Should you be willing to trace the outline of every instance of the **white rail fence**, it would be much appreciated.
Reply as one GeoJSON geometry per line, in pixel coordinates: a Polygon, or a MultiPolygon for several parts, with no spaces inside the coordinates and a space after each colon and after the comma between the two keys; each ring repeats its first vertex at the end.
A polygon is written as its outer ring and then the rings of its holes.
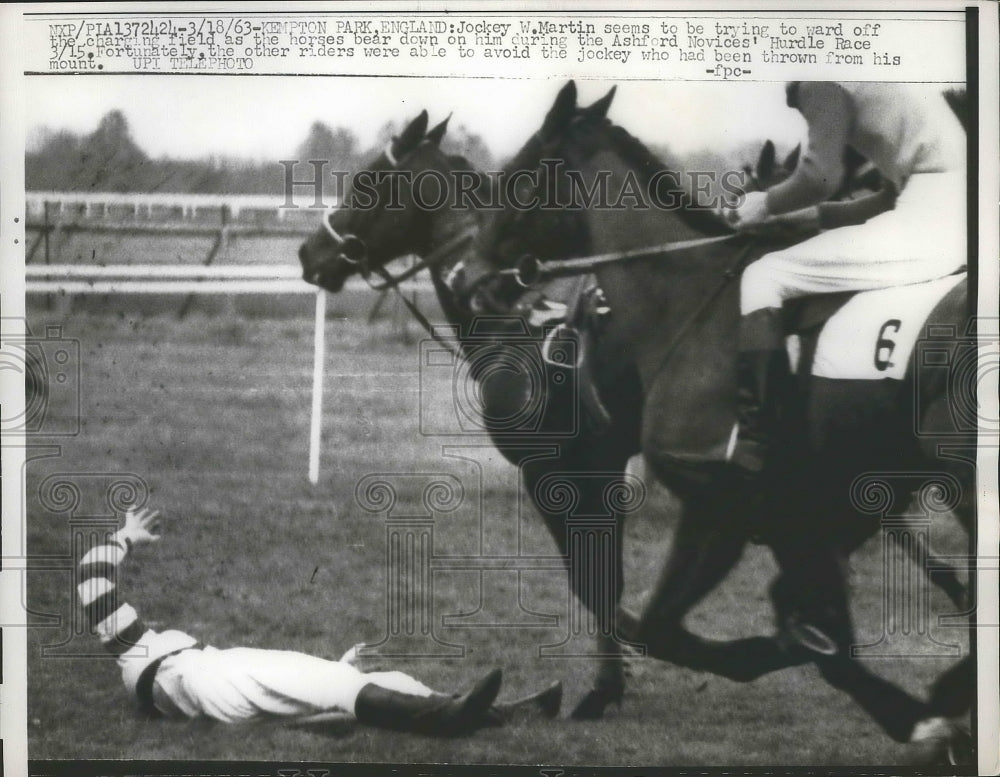
{"type": "Polygon", "coordinates": [[[298,268],[287,266],[262,267],[258,266],[188,266],[136,265],[114,266],[50,265],[27,265],[26,269],[26,293],[121,294],[286,293],[315,294],[313,374],[308,463],[308,478],[313,485],[319,482],[325,342],[326,292],[308,284],[300,278],[298,268]]]}
{"type": "MultiPolygon", "coordinates": [[[[26,252],[26,294],[51,294],[185,294],[313,294],[315,298],[313,366],[308,476],[313,485],[319,480],[325,341],[326,293],[303,281],[298,265],[212,265],[230,236],[306,236],[315,228],[286,224],[257,225],[233,223],[242,211],[275,211],[280,222],[286,213],[274,196],[193,195],[187,194],[130,194],[63,192],[27,192],[26,227],[39,233],[34,244],[26,252]],[[50,263],[49,238],[62,231],[133,234],[200,235],[217,237],[202,265],[126,264],[105,266],[50,263]],[[136,217],[143,210],[150,216],[156,208],[181,209],[181,221],[125,221],[109,219],[109,208],[131,208],[136,217]],[[218,225],[191,223],[200,209],[215,209],[220,216],[218,225]],[[86,221],[66,222],[62,208],[82,208],[86,221]],[[45,264],[30,262],[38,246],[44,245],[45,264]]],[[[409,294],[434,288],[426,279],[412,279],[399,287],[409,294]]],[[[348,290],[368,289],[363,279],[353,278],[344,287],[348,290]]]]}
{"type": "MultiPolygon", "coordinates": [[[[98,266],[76,265],[26,265],[26,294],[70,293],[75,294],[310,294],[315,295],[313,367],[308,474],[310,483],[317,484],[319,477],[325,347],[326,292],[305,282],[298,267],[281,265],[267,266],[254,265],[235,266],[145,265],[98,266]]],[[[432,289],[428,281],[412,279],[399,287],[406,292],[432,289]]],[[[368,288],[362,279],[352,279],[345,287],[352,289],[368,288]]]]}
{"type": "Polygon", "coordinates": [[[302,210],[283,207],[285,201],[278,195],[256,195],[164,193],[72,192],[42,191],[28,191],[25,196],[26,200],[27,218],[43,215],[47,205],[58,214],[71,207],[82,209],[85,216],[89,217],[97,212],[106,217],[110,208],[130,209],[135,217],[144,212],[148,216],[152,216],[155,209],[179,209],[183,218],[195,218],[200,210],[220,211],[224,206],[234,218],[239,218],[242,211],[274,213],[280,221],[287,213],[302,210]]]}

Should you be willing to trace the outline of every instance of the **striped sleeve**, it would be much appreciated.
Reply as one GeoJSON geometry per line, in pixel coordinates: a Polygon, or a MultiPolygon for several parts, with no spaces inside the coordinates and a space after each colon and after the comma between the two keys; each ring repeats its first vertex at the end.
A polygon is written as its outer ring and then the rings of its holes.
{"type": "Polygon", "coordinates": [[[96,546],[86,553],[79,563],[77,590],[85,621],[90,631],[96,633],[105,649],[113,655],[120,656],[140,641],[147,629],[132,606],[120,599],[117,587],[118,566],[128,553],[128,545],[124,542],[113,537],[109,542],[96,546]]]}

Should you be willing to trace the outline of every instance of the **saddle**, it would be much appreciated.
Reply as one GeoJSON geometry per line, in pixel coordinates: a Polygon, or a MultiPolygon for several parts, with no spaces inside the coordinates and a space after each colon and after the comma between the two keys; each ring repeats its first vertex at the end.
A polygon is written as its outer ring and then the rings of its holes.
{"type": "Polygon", "coordinates": [[[964,268],[956,272],[936,279],[872,290],[842,292],[810,296],[786,303],[783,310],[783,322],[793,366],[798,374],[834,379],[877,380],[888,378],[903,380],[915,343],[925,332],[925,320],[949,292],[964,293],[964,268]]]}
{"type": "Polygon", "coordinates": [[[788,301],[784,305],[782,311],[783,324],[786,335],[802,335],[810,333],[820,328],[852,298],[859,292],[853,291],[844,291],[825,294],[811,295],[788,301]]]}

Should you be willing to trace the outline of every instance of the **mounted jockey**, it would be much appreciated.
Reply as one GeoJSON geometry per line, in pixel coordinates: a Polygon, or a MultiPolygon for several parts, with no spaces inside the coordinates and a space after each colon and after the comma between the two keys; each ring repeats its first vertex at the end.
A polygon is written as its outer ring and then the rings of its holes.
{"type": "Polygon", "coordinates": [[[757,476],[771,464],[772,440],[780,413],[782,386],[788,383],[790,370],[780,312],[784,301],[819,293],[877,289],[926,281],[952,274],[966,264],[966,135],[942,93],[921,92],[908,85],[876,83],[792,82],[787,87],[787,103],[805,116],[809,133],[799,165],[788,179],[764,192],[749,192],[740,206],[725,215],[737,230],[752,229],[773,220],[806,222],[826,231],[793,247],[766,255],[749,266],[742,275],[736,437],[730,460],[746,475],[757,476]],[[849,145],[869,159],[897,194],[894,208],[887,211],[884,193],[844,203],[824,202],[836,192],[842,179],[844,151],[849,145]]]}

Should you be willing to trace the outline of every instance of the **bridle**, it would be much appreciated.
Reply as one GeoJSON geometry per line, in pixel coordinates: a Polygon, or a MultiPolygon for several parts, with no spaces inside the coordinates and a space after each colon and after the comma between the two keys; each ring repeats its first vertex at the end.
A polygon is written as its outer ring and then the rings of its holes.
{"type": "MultiPolygon", "coordinates": [[[[467,226],[448,237],[446,241],[429,252],[403,271],[394,275],[382,265],[373,266],[369,265],[367,247],[363,239],[353,234],[341,235],[332,225],[329,212],[325,212],[321,219],[324,230],[333,241],[338,250],[337,258],[350,265],[358,266],[358,272],[372,290],[379,292],[394,291],[412,316],[433,339],[456,355],[458,351],[452,342],[441,337],[417,305],[403,294],[400,287],[402,283],[423,271],[437,269],[447,264],[448,260],[474,242],[478,231],[477,226],[467,226]]],[[[386,146],[382,154],[393,169],[399,169],[427,140],[420,143],[400,161],[392,151],[392,140],[386,146]]]]}
{"type": "MultiPolygon", "coordinates": [[[[441,265],[458,250],[475,238],[476,229],[470,227],[449,238],[447,242],[420,258],[404,271],[396,275],[392,274],[382,266],[371,267],[368,262],[367,244],[360,238],[354,234],[340,235],[333,226],[330,219],[331,213],[326,211],[320,219],[323,227],[338,249],[337,258],[351,265],[358,267],[358,272],[373,291],[381,292],[398,288],[400,284],[426,269],[436,268],[441,265]],[[374,280],[372,276],[380,276],[381,281],[374,280]]],[[[407,160],[427,141],[423,141],[401,160],[397,159],[392,150],[392,140],[383,149],[383,155],[393,169],[399,169],[402,163],[407,160]]]]}

